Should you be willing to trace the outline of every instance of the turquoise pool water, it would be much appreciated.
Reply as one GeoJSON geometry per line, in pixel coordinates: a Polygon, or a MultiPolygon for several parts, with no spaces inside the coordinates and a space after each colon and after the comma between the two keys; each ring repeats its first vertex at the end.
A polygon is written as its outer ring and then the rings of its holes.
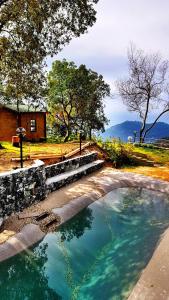
{"type": "Polygon", "coordinates": [[[71,220],[61,227],[58,232],[48,234],[41,243],[29,250],[0,264],[0,300],[54,300],[61,299],[68,300],[107,300],[111,299],[116,300],[126,299],[140,275],[140,273],[150,259],[161,234],[169,225],[169,199],[163,194],[157,193],[143,189],[122,188],[113,191],[100,200],[95,202],[71,220]]]}

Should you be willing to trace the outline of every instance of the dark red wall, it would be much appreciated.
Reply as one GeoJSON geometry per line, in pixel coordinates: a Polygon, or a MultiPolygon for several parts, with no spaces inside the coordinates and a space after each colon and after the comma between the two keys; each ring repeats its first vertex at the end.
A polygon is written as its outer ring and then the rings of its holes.
{"type": "MultiPolygon", "coordinates": [[[[19,118],[20,122],[19,126],[24,127],[26,130],[26,137],[28,140],[32,140],[37,141],[41,138],[46,138],[46,113],[42,112],[30,112],[25,113],[20,113],[20,117],[19,118]],[[30,121],[32,120],[36,120],[36,132],[31,132],[30,129],[30,121]]],[[[16,130],[18,126],[18,113],[4,107],[0,107],[0,141],[10,141],[12,140],[12,136],[16,135],[16,130]]]]}

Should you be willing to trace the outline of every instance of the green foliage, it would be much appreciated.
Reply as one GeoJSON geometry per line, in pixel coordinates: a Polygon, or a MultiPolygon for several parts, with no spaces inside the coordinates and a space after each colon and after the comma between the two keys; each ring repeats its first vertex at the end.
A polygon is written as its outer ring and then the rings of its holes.
{"type": "Polygon", "coordinates": [[[98,144],[108,155],[113,164],[114,167],[118,168],[123,166],[124,165],[128,165],[133,164],[133,162],[130,156],[133,150],[133,145],[124,143],[118,139],[113,139],[111,140],[107,139],[104,143],[100,138],[97,142],[98,144]]]}
{"type": "Polygon", "coordinates": [[[47,139],[47,143],[55,143],[53,144],[58,143],[56,144],[61,143],[63,142],[63,138],[61,136],[54,134],[52,134],[48,136],[47,139]]]}
{"type": "Polygon", "coordinates": [[[28,98],[34,101],[40,98],[44,92],[40,88],[45,86],[45,78],[43,72],[44,61],[47,55],[57,54],[62,48],[66,44],[74,37],[77,37],[86,32],[88,27],[93,25],[96,20],[96,12],[93,7],[99,0],[76,0],[72,1],[66,0],[62,1],[56,0],[18,0],[4,0],[0,7],[0,52],[1,60],[0,64],[1,74],[0,82],[5,86],[5,91],[7,95],[19,102],[24,98],[28,98]]]}
{"type": "Polygon", "coordinates": [[[82,130],[85,136],[91,136],[91,130],[104,130],[104,125],[107,121],[104,112],[104,108],[103,101],[104,97],[109,96],[110,90],[109,86],[104,81],[102,76],[91,70],[87,69],[85,65],[82,65],[78,68],[74,63],[64,60],[62,61],[55,61],[52,66],[52,70],[48,73],[48,102],[50,113],[50,120],[51,124],[65,127],[66,131],[65,141],[69,140],[70,134],[76,135],[79,130],[82,130]]]}

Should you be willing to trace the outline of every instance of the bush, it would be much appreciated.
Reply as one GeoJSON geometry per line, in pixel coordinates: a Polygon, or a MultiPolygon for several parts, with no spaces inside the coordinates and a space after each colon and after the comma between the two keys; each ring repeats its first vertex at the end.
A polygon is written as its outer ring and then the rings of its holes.
{"type": "Polygon", "coordinates": [[[63,137],[56,135],[49,135],[47,138],[47,142],[50,143],[62,143],[64,139],[63,137]]]}
{"type": "Polygon", "coordinates": [[[107,153],[109,157],[112,162],[114,167],[118,168],[124,165],[128,165],[133,164],[133,162],[131,156],[130,157],[132,150],[133,152],[133,145],[124,143],[118,139],[109,140],[107,139],[104,143],[99,137],[99,140],[97,140],[97,144],[107,153]]]}

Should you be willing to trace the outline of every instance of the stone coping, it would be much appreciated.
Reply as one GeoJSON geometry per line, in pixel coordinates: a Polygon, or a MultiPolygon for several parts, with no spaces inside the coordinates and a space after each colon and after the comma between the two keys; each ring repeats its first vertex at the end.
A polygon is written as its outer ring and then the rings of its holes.
{"type": "MultiPolygon", "coordinates": [[[[54,208],[52,211],[61,217],[61,224],[62,224],[74,216],[83,209],[109,192],[115,189],[125,187],[140,187],[164,193],[169,196],[169,183],[161,180],[156,180],[150,177],[132,173],[117,171],[108,168],[100,172],[100,176],[95,175],[91,175],[88,180],[94,184],[94,190],[70,201],[69,203],[60,208],[54,208]]],[[[143,272],[141,277],[130,295],[129,300],[154,300],[169,299],[169,287],[168,283],[169,271],[169,261],[168,257],[169,249],[169,228],[163,235],[163,237],[154,253],[152,258],[143,272]]],[[[6,242],[0,246],[0,262],[7,259],[12,256],[13,256],[42,240],[45,235],[40,229],[39,226],[32,224],[27,224],[21,231],[21,232],[12,237],[6,242]]]]}
{"type": "Polygon", "coordinates": [[[1,262],[25,250],[36,243],[42,239],[45,235],[40,229],[38,225],[32,224],[27,224],[29,225],[25,225],[21,232],[16,234],[12,237],[6,242],[4,244],[0,245],[0,262],[1,262]]]}
{"type": "Polygon", "coordinates": [[[128,299],[129,300],[168,300],[169,298],[169,227],[164,233],[151,259],[146,267],[142,272],[141,276],[134,288],[128,299]]]}
{"type": "Polygon", "coordinates": [[[4,172],[0,173],[0,177],[2,177],[10,175],[17,174],[17,173],[25,171],[31,169],[39,167],[44,165],[44,162],[40,160],[34,160],[34,163],[30,166],[22,168],[19,168],[15,170],[9,171],[4,172]]]}
{"type": "Polygon", "coordinates": [[[102,197],[102,194],[98,191],[93,191],[77,198],[76,198],[65,205],[61,208],[56,208],[51,211],[54,213],[60,216],[61,222],[59,225],[59,226],[63,224],[72,218],[81,211],[85,208],[87,207],[95,201],[102,197]]]}

